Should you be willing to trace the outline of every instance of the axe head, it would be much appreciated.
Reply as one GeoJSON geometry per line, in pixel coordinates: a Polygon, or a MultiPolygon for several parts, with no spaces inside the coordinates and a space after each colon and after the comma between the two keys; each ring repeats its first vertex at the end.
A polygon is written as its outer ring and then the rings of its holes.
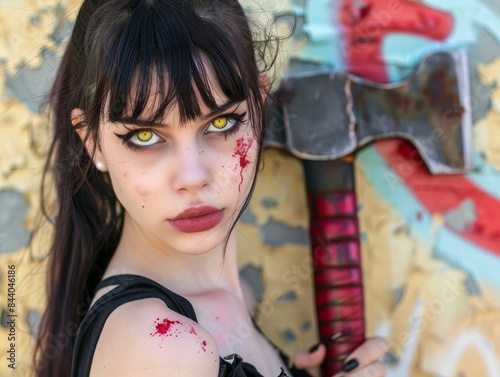
{"type": "Polygon", "coordinates": [[[434,53],[426,57],[412,75],[404,81],[394,84],[374,84],[342,72],[321,70],[292,73],[285,78],[278,93],[280,106],[272,108],[269,131],[266,137],[267,145],[286,148],[297,157],[308,160],[335,160],[350,154],[371,141],[396,137],[408,140],[417,148],[432,174],[458,174],[472,168],[473,160],[469,73],[467,56],[464,51],[434,53]]]}

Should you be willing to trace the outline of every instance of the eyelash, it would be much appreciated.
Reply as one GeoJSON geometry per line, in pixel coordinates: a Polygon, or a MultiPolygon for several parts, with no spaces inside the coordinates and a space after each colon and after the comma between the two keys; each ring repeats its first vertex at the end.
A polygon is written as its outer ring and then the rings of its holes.
{"type": "Polygon", "coordinates": [[[220,134],[220,136],[224,136],[225,140],[231,135],[235,133],[239,130],[240,126],[246,122],[245,118],[247,113],[245,112],[246,113],[239,114],[233,113],[220,115],[210,121],[209,123],[212,123],[215,119],[223,117],[227,118],[231,120],[235,121],[235,124],[230,128],[229,129],[216,132],[217,131],[206,131],[205,129],[205,134],[220,134]]]}
{"type": "MultiPolygon", "coordinates": [[[[205,130],[203,134],[215,134],[218,136],[224,137],[225,141],[231,135],[237,132],[242,124],[246,123],[245,117],[247,113],[246,112],[241,114],[232,113],[219,115],[210,121],[209,124],[216,119],[221,117],[225,117],[236,122],[232,127],[225,131],[224,130],[216,132],[217,131],[209,131],[205,130]]],[[[134,130],[122,135],[115,133],[118,138],[122,140],[126,147],[136,151],[144,150],[155,146],[156,144],[148,146],[140,146],[130,141],[130,139],[139,133],[145,131],[149,131],[156,132],[149,128],[142,128],[134,130]]]]}

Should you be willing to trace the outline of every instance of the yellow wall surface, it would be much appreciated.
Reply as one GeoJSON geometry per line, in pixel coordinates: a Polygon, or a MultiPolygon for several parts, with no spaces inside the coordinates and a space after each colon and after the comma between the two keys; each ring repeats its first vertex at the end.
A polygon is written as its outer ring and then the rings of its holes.
{"type": "MultiPolygon", "coordinates": [[[[391,195],[383,195],[372,177],[370,150],[358,154],[355,166],[363,260],[367,329],[367,335],[379,334],[387,337],[399,362],[388,370],[388,376],[400,377],[411,376],[500,377],[500,289],[486,280],[479,280],[480,289],[471,289],[471,275],[461,266],[435,254],[440,233],[447,220],[446,214],[428,213],[429,234],[436,238],[431,247],[415,235],[415,220],[404,215],[391,200],[391,195]]],[[[77,1],[58,2],[46,0],[3,0],[0,6],[0,128],[0,269],[0,355],[10,354],[11,343],[15,343],[15,370],[9,368],[9,362],[3,355],[0,360],[0,376],[24,376],[28,374],[37,326],[44,303],[44,256],[50,237],[50,226],[38,222],[40,178],[50,135],[46,114],[40,109],[79,5],[77,1]],[[9,307],[9,279],[15,276],[15,307],[9,307]],[[29,247],[30,234],[37,224],[42,227],[29,247]],[[15,320],[15,334],[11,332],[11,320],[15,320]],[[8,341],[9,335],[15,335],[15,341],[8,341]]],[[[257,297],[256,322],[275,343],[289,353],[308,347],[318,339],[316,324],[308,233],[309,217],[303,167],[299,160],[283,151],[271,149],[265,152],[264,165],[252,201],[238,227],[242,275],[257,297]]],[[[475,148],[493,169],[500,169],[500,74],[500,58],[480,65],[475,73],[481,83],[492,88],[490,108],[475,122],[474,137],[475,148]]],[[[499,174],[494,170],[482,175],[496,180],[499,174]]],[[[394,198],[405,187],[395,184],[394,198]]]]}

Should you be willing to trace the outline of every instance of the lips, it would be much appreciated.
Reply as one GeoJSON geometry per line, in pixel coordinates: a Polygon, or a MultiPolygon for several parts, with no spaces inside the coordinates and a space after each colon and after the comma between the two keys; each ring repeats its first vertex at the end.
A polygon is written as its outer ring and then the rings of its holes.
{"type": "Polygon", "coordinates": [[[209,230],[217,226],[222,220],[224,216],[224,210],[219,209],[209,206],[190,207],[174,218],[168,220],[171,225],[176,229],[182,232],[189,233],[201,232],[204,231],[209,230]]]}

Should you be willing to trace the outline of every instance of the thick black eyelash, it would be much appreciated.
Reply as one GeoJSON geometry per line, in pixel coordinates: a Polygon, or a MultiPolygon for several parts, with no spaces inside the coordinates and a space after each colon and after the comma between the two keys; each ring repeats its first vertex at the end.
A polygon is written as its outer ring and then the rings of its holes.
{"type": "Polygon", "coordinates": [[[138,151],[143,149],[146,147],[137,145],[131,142],[130,141],[131,138],[137,134],[142,131],[151,131],[151,129],[147,128],[140,128],[142,129],[133,130],[123,135],[115,133],[114,133],[118,138],[122,140],[123,144],[128,148],[138,151]]]}
{"type": "MultiPolygon", "coordinates": [[[[235,133],[239,130],[240,126],[246,122],[245,118],[247,113],[245,112],[241,114],[233,113],[217,115],[214,119],[222,117],[230,118],[236,122],[235,125],[227,130],[218,132],[212,131],[205,131],[206,134],[214,134],[220,136],[222,136],[226,139],[231,135],[235,133]]],[[[114,133],[123,143],[126,147],[136,151],[144,150],[146,148],[153,147],[140,146],[134,143],[130,142],[130,139],[137,134],[142,131],[152,131],[151,128],[141,128],[139,129],[133,130],[123,135],[116,133],[114,133]]],[[[209,121],[212,122],[213,120],[209,121]]]]}
{"type": "Polygon", "coordinates": [[[222,136],[226,139],[231,135],[235,133],[239,130],[240,126],[246,122],[245,118],[247,113],[246,112],[241,114],[232,113],[226,114],[222,114],[213,119],[224,117],[229,118],[235,121],[235,125],[229,129],[227,130],[223,130],[218,132],[214,131],[206,131],[206,133],[214,134],[222,136]]]}

